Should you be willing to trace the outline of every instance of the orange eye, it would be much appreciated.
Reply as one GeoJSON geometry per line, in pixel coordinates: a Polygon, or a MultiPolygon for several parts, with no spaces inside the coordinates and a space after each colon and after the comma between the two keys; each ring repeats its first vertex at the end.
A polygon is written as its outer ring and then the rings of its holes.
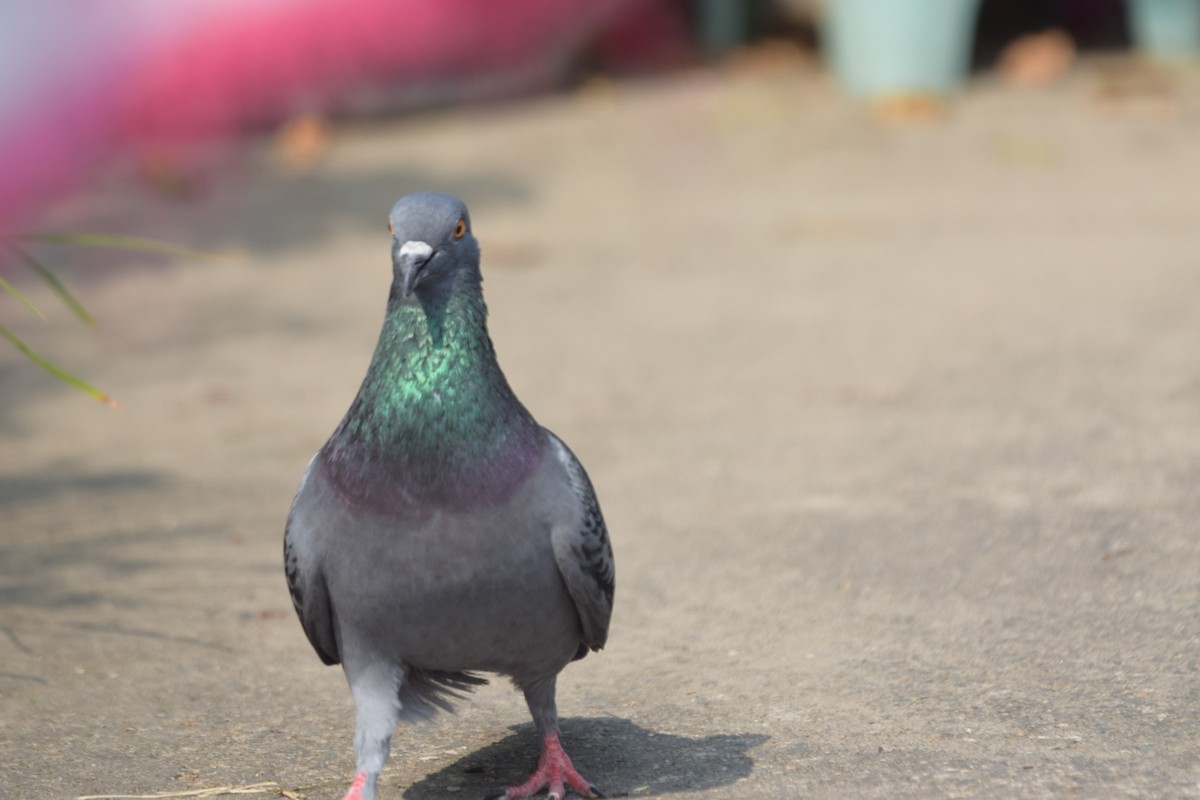
{"type": "Polygon", "coordinates": [[[457,223],[452,234],[454,239],[459,239],[466,233],[466,222],[461,218],[457,223]]]}
{"type": "Polygon", "coordinates": [[[389,219],[388,225],[388,229],[389,235],[394,235],[393,225],[389,219]]]}

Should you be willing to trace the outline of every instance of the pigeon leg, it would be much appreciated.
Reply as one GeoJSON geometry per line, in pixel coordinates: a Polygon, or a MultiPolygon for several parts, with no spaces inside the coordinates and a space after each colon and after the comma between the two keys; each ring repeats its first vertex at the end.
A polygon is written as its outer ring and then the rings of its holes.
{"type": "Polygon", "coordinates": [[[352,783],[350,788],[343,798],[343,800],[363,800],[374,797],[377,775],[370,775],[365,772],[359,772],[352,783]]]}
{"type": "Polygon", "coordinates": [[[356,707],[356,731],[355,740],[356,762],[356,777],[342,800],[374,800],[378,777],[389,755],[391,737],[399,717],[398,676],[393,669],[379,665],[369,668],[346,672],[356,707]]]}
{"type": "Polygon", "coordinates": [[[568,789],[583,797],[605,797],[602,792],[578,773],[560,743],[555,702],[555,676],[547,680],[532,685],[524,690],[527,703],[542,740],[542,749],[537,768],[526,782],[489,796],[486,800],[517,800],[535,795],[544,787],[548,790],[547,800],[564,800],[568,789]]]}

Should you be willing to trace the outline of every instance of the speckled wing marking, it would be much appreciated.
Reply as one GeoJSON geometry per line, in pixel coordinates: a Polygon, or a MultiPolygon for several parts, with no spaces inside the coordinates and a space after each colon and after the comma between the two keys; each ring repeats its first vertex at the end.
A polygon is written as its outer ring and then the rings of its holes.
{"type": "Polygon", "coordinates": [[[307,557],[306,539],[301,528],[303,521],[297,517],[297,508],[309,476],[306,472],[288,518],[284,539],[284,560],[286,577],[293,604],[306,635],[317,654],[325,664],[332,665],[341,662],[334,630],[332,610],[324,578],[318,566],[307,557]]]}
{"type": "Polygon", "coordinates": [[[572,524],[556,526],[552,534],[556,561],[579,614],[584,634],[584,644],[592,650],[600,650],[606,642],[613,604],[615,581],[614,559],[605,523],[591,483],[583,467],[565,444],[551,433],[550,438],[565,469],[578,505],[572,524]]]}

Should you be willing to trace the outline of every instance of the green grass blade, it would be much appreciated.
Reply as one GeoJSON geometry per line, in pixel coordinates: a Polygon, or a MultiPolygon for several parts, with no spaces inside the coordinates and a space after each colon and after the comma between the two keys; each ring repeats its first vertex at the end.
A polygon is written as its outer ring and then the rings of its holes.
{"type": "Polygon", "coordinates": [[[40,232],[17,234],[15,238],[46,243],[65,244],[80,246],[123,249],[137,251],[156,252],[182,256],[209,259],[228,259],[238,257],[238,253],[226,251],[216,251],[202,250],[144,237],[85,232],[69,233],[40,232]]]}
{"type": "Polygon", "coordinates": [[[46,316],[19,290],[0,275],[0,288],[23,304],[28,308],[37,316],[44,321],[46,316]]]}
{"type": "Polygon", "coordinates": [[[81,379],[67,372],[36,352],[5,327],[0,324],[0,336],[6,339],[20,352],[28,359],[41,367],[52,375],[77,389],[114,408],[118,407],[117,402],[106,393],[92,386],[81,379]]]}
{"type": "Polygon", "coordinates": [[[96,320],[56,277],[51,271],[25,250],[9,240],[9,247],[24,261],[26,265],[43,279],[58,296],[63,303],[83,322],[93,328],[96,324],[96,320]]]}

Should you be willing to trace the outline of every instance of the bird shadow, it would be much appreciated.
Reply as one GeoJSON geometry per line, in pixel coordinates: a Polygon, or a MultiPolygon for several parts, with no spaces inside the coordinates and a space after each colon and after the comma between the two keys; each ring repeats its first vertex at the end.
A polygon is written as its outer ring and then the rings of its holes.
{"type": "MultiPolygon", "coordinates": [[[[560,723],[563,740],[577,770],[612,797],[647,796],[727,786],[751,774],[755,761],[747,752],[770,738],[762,734],[719,734],[696,738],[653,731],[619,717],[573,718],[560,723]]],[[[501,740],[469,754],[410,786],[402,796],[408,800],[431,800],[452,793],[465,798],[485,796],[501,788],[522,783],[535,768],[539,741],[531,723],[512,727],[514,732],[501,740]]]]}

